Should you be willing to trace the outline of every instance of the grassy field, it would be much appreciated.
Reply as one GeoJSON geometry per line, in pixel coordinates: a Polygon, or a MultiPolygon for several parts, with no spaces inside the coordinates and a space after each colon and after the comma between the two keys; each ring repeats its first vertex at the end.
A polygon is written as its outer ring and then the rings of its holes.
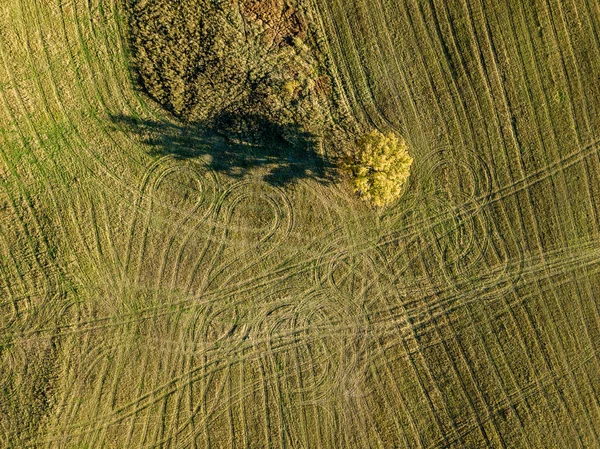
{"type": "Polygon", "coordinates": [[[407,141],[415,161],[405,195],[389,209],[369,209],[326,162],[327,146],[305,142],[302,153],[239,149],[216,136],[188,129],[139,93],[130,70],[126,20],[121,4],[114,0],[0,0],[0,447],[81,448],[111,447],[244,448],[600,448],[600,221],[600,5],[590,0],[313,0],[309,19],[320,31],[320,46],[328,53],[341,103],[362,127],[398,131],[407,141]]]}

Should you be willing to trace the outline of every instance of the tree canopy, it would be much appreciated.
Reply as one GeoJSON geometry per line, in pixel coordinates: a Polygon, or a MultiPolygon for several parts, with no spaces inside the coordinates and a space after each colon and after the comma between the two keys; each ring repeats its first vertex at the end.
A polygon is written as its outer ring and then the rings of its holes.
{"type": "Polygon", "coordinates": [[[358,149],[351,164],[352,180],[354,189],[360,194],[362,198],[376,206],[384,206],[399,198],[410,173],[410,169],[413,159],[409,154],[406,142],[400,137],[393,133],[384,134],[377,130],[375,130],[359,138],[358,149]]]}
{"type": "Polygon", "coordinates": [[[134,64],[144,90],[156,100],[179,117],[191,122],[205,124],[227,132],[263,131],[265,123],[280,125],[298,124],[310,132],[316,131],[325,119],[322,111],[328,111],[328,78],[317,50],[309,45],[313,39],[309,25],[302,11],[294,7],[295,0],[243,0],[239,2],[204,0],[155,0],[151,1],[127,0],[131,26],[131,41],[134,64]]]}

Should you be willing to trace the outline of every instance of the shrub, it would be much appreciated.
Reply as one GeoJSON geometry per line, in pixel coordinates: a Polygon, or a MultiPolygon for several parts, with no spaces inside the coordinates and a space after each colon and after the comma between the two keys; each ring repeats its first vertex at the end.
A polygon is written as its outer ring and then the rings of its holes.
{"type": "Polygon", "coordinates": [[[413,161],[409,154],[406,143],[403,139],[392,133],[385,135],[375,130],[360,138],[358,144],[358,150],[351,163],[352,181],[354,189],[366,200],[377,206],[383,206],[389,204],[400,196],[410,173],[410,168],[413,161]]]}

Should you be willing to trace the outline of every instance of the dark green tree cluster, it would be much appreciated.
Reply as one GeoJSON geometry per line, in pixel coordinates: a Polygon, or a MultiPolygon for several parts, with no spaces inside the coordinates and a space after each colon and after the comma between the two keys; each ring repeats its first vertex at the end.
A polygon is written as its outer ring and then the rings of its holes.
{"type": "Polygon", "coordinates": [[[317,57],[304,41],[307,25],[300,12],[280,0],[261,12],[259,2],[249,0],[238,2],[211,0],[128,0],[131,28],[131,39],[134,61],[142,86],[150,95],[180,118],[221,128],[231,128],[243,131],[262,126],[267,122],[279,125],[294,124],[313,128],[322,122],[322,103],[326,101],[317,57]]]}

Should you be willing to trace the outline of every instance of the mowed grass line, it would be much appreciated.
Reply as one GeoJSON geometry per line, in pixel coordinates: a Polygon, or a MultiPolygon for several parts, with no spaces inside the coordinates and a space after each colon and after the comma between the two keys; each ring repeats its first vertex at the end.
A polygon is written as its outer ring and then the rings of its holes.
{"type": "MultiPolygon", "coordinates": [[[[592,154],[595,156],[593,157],[597,157],[597,153],[595,150],[592,154]]],[[[528,175],[524,175],[522,171],[521,177],[523,178],[527,176],[528,175]]],[[[538,127],[542,127],[546,125],[538,125],[538,127]]],[[[588,432],[590,430],[594,431],[590,428],[588,428],[588,432]]],[[[525,85],[527,84],[525,83],[521,83],[525,85]]],[[[557,204],[555,201],[555,205],[557,204]]],[[[564,202],[564,197],[563,200],[564,202]]],[[[513,182],[515,182],[514,180],[513,182]]],[[[587,161],[586,162],[587,164],[587,161]]],[[[568,224],[568,221],[567,222],[568,224]]],[[[566,321],[565,322],[566,324],[566,321]]]]}
{"type": "MultiPolygon", "coordinates": [[[[593,432],[593,430],[594,428],[592,423],[590,428],[591,428],[593,432]]],[[[576,393],[578,393],[578,389],[576,387],[575,389],[576,393]]],[[[539,124],[538,129],[542,127],[539,124]]],[[[563,203],[566,202],[563,198],[563,203]]],[[[546,105],[547,103],[547,96],[546,98],[546,105]]],[[[559,311],[561,306],[559,304],[559,311]]],[[[558,205],[556,202],[555,204],[558,206],[558,205]]],[[[561,340],[559,339],[558,341],[560,342],[561,340]]],[[[555,297],[556,299],[556,295],[554,295],[555,297]]],[[[597,434],[596,437],[597,439],[597,434]]],[[[558,207],[557,208],[558,210],[558,207]]],[[[581,398],[580,399],[581,401],[581,398]]]]}

